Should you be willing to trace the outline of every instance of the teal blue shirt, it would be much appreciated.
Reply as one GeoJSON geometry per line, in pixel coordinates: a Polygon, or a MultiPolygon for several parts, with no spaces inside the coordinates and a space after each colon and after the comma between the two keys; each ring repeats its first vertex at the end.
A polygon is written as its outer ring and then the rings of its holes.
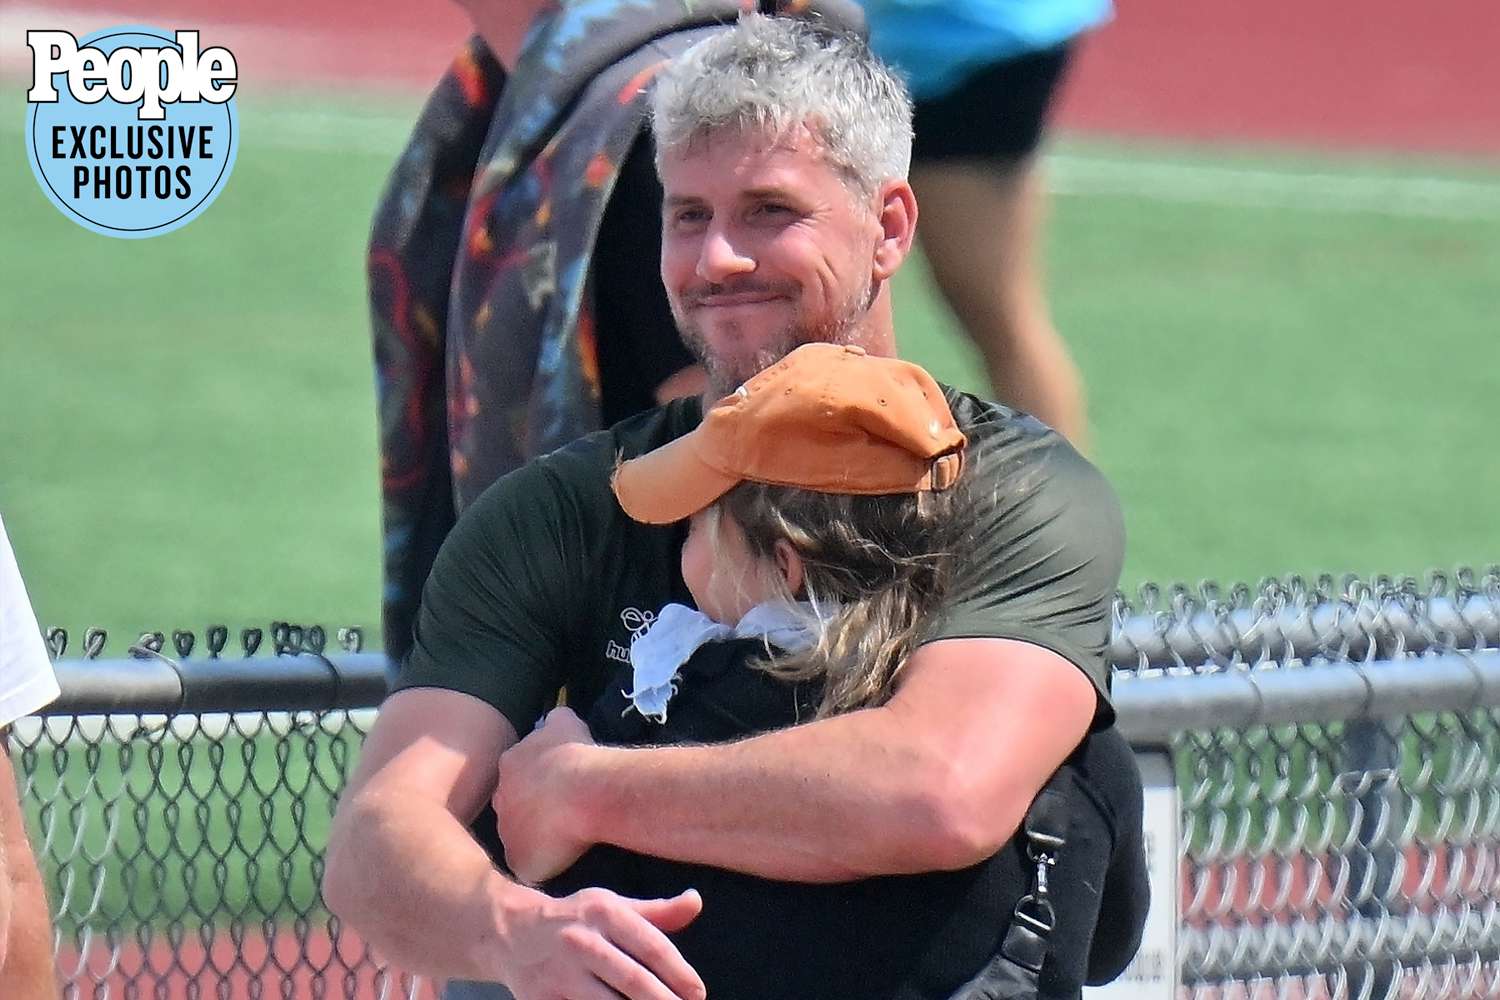
{"type": "Polygon", "coordinates": [[[903,73],[916,100],[940,97],[957,86],[968,74],[982,66],[1058,45],[1110,19],[1111,0],[860,0],[867,16],[872,50],[903,73]]]}

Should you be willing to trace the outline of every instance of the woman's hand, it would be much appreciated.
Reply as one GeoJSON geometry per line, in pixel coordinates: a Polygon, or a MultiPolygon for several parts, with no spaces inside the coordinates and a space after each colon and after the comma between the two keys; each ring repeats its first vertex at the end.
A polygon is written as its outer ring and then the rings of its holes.
{"type": "Polygon", "coordinates": [[[596,746],[586,723],[569,708],[556,708],[533,731],[500,757],[498,786],[492,800],[498,819],[498,831],[504,845],[507,864],[517,879],[534,885],[553,877],[575,863],[593,844],[582,833],[581,817],[570,804],[570,779],[581,763],[579,751],[596,746]]]}

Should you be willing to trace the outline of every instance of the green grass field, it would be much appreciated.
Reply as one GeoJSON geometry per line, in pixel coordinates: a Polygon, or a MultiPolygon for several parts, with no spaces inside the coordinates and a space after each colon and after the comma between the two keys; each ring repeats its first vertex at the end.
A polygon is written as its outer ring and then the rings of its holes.
{"type": "MultiPolygon", "coordinates": [[[[1150,580],[1249,579],[1292,572],[1407,572],[1500,560],[1500,464],[1493,461],[1500,409],[1500,166],[1337,159],[1263,152],[1133,147],[1067,140],[1062,159],[1124,170],[1125,183],[1057,197],[1049,231],[1049,279],[1054,310],[1088,379],[1096,458],[1120,490],[1130,534],[1125,586],[1150,580]],[[1130,194],[1136,165],[1209,170],[1211,191],[1184,202],[1172,190],[1130,194]],[[1367,193],[1353,208],[1298,178],[1319,174],[1367,193]],[[1224,166],[1282,179],[1269,199],[1224,166]],[[1424,212],[1435,183],[1441,211],[1424,212]]],[[[363,290],[362,248],[372,206],[415,106],[334,104],[317,96],[242,107],[243,147],[229,188],[202,218],[182,231],[149,241],[111,241],[73,226],[42,197],[20,154],[20,122],[0,126],[10,156],[0,172],[7,250],[0,308],[0,505],[43,623],[131,630],[292,620],[373,626],[378,622],[379,536],[372,381],[363,290]]],[[[949,381],[977,389],[972,359],[916,266],[904,273],[898,295],[904,351],[949,381]]]]}

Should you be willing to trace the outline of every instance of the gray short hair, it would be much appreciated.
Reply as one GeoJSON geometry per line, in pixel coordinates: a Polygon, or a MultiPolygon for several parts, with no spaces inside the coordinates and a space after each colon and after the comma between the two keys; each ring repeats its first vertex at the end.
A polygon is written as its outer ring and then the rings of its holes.
{"type": "Polygon", "coordinates": [[[860,37],[799,18],[745,14],[732,27],[691,47],[664,70],[653,89],[651,113],[658,153],[722,131],[759,131],[776,136],[803,124],[819,138],[831,160],[862,193],[873,193],[884,180],[907,177],[912,141],[912,104],[902,80],[873,54],[860,37]]]}

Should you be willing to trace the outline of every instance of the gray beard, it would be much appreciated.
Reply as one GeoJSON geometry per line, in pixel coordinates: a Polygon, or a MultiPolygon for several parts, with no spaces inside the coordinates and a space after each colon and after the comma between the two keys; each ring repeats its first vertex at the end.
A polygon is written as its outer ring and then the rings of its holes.
{"type": "Polygon", "coordinates": [[[812,325],[792,323],[782,330],[750,358],[721,358],[710,354],[706,340],[697,326],[682,316],[674,314],[682,341],[706,371],[709,385],[707,400],[715,400],[733,393],[739,386],[779,361],[798,347],[811,343],[858,344],[864,334],[860,324],[875,301],[876,290],[873,282],[866,287],[863,295],[856,294],[830,321],[812,325]]]}

